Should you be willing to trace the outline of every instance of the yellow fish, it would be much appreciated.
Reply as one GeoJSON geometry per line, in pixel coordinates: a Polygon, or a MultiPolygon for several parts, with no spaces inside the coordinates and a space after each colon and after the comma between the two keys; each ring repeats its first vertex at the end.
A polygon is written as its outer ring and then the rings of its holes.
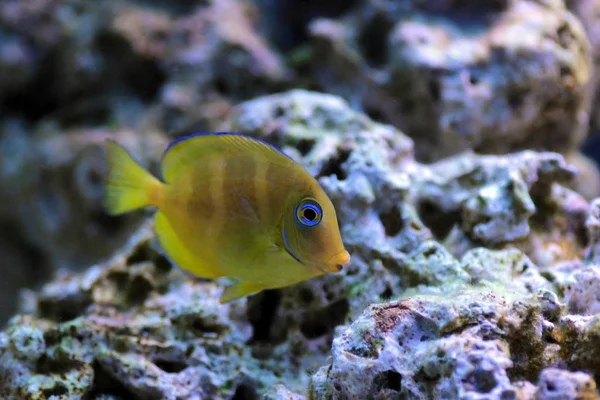
{"type": "Polygon", "coordinates": [[[207,278],[230,277],[239,281],[224,290],[220,300],[223,303],[266,289],[279,288],[331,272],[337,272],[351,260],[343,245],[333,204],[315,179],[299,165],[274,146],[255,138],[235,133],[221,132],[217,133],[199,133],[177,139],[168,146],[161,161],[162,182],[141,167],[123,147],[109,139],[106,144],[106,155],[108,167],[104,199],[107,211],[113,216],[145,206],[157,207],[154,217],[154,228],[157,238],[167,257],[177,266],[198,276],[207,278]]]}

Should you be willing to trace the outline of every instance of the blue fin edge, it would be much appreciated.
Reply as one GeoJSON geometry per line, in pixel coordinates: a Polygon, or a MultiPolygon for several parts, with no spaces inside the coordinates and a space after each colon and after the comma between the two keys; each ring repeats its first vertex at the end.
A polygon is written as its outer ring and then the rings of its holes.
{"type": "Polygon", "coordinates": [[[209,135],[218,136],[227,135],[244,137],[253,140],[257,141],[269,146],[287,157],[292,160],[293,160],[290,156],[285,153],[279,148],[272,144],[264,140],[248,135],[235,132],[198,132],[179,137],[173,140],[167,147],[164,151],[162,157],[164,158],[165,154],[175,145],[188,139],[200,136],[211,136],[209,135]]]}

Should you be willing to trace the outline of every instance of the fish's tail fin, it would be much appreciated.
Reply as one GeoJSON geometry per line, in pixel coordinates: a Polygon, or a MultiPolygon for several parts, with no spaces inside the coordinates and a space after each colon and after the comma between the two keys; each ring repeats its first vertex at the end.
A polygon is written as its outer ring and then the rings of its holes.
{"type": "Polygon", "coordinates": [[[127,151],[116,142],[110,139],[106,141],[105,149],[108,172],[105,182],[104,193],[104,204],[107,211],[110,215],[118,215],[139,208],[150,205],[155,205],[157,194],[163,184],[149,172],[142,167],[127,151]]]}

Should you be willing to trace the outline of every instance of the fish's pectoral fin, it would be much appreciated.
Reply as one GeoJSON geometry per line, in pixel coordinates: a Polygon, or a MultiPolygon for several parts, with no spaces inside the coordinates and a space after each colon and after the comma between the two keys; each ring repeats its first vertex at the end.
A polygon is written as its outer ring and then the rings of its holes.
{"type": "Polygon", "coordinates": [[[179,239],[176,233],[173,229],[166,216],[162,211],[157,211],[154,217],[154,230],[159,243],[168,259],[179,268],[191,273],[197,277],[214,278],[222,276],[215,269],[210,267],[207,263],[192,254],[179,239]]]}
{"type": "Polygon", "coordinates": [[[256,293],[261,291],[265,288],[260,284],[248,282],[239,282],[225,288],[220,298],[220,303],[223,304],[250,294],[256,293]]]}
{"type": "Polygon", "coordinates": [[[252,220],[254,222],[258,223],[260,220],[258,214],[258,212],[247,197],[241,197],[239,200],[241,215],[243,215],[248,219],[252,220]]]}

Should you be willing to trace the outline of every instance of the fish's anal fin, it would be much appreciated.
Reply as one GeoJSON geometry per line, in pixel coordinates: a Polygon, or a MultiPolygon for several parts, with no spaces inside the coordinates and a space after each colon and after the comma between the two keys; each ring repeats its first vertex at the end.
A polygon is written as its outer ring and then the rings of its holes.
{"type": "Polygon", "coordinates": [[[159,243],[168,259],[178,267],[198,277],[213,278],[222,276],[188,251],[178,238],[176,234],[173,230],[166,216],[162,211],[157,211],[154,217],[154,230],[159,243]]]}
{"type": "Polygon", "coordinates": [[[265,288],[261,285],[256,283],[246,282],[239,282],[225,288],[219,300],[221,304],[226,303],[244,296],[262,291],[265,288]]]}

